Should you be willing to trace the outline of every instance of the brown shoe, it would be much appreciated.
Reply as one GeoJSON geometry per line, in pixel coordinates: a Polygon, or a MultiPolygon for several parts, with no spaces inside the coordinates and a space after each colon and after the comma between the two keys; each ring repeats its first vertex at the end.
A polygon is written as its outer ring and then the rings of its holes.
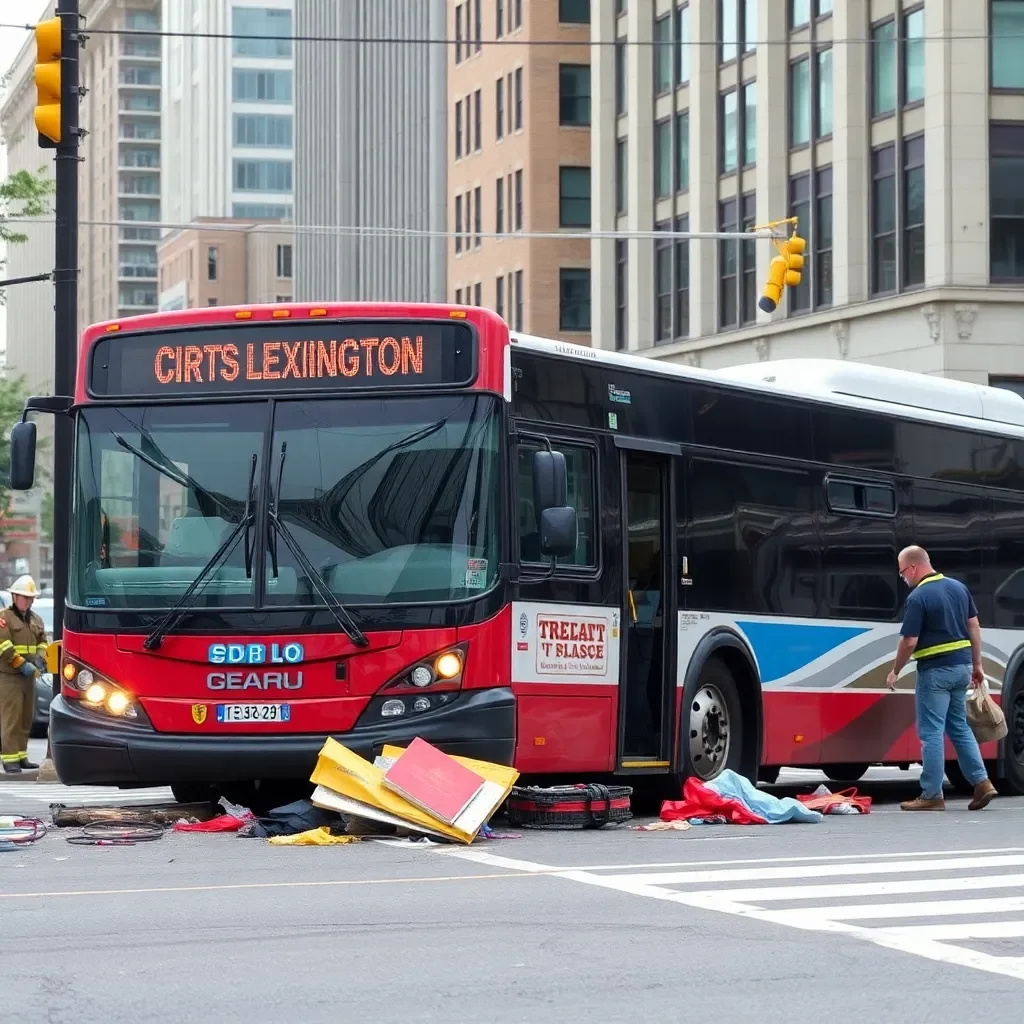
{"type": "Polygon", "coordinates": [[[902,802],[900,806],[902,810],[909,811],[945,811],[945,805],[944,798],[929,799],[922,796],[909,801],[902,802]]]}
{"type": "Polygon", "coordinates": [[[997,792],[990,780],[986,779],[974,787],[974,797],[968,805],[968,810],[980,810],[986,807],[997,794],[997,792]]]}

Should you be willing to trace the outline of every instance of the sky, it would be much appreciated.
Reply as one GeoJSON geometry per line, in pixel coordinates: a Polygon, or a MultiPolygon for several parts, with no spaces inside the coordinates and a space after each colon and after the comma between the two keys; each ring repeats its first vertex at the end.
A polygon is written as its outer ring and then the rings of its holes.
{"type": "MultiPolygon", "coordinates": [[[[29,34],[25,29],[10,29],[0,28],[0,75],[5,74],[12,64],[29,34]]],[[[47,5],[46,0],[23,0],[18,4],[0,2],[0,7],[5,8],[0,20],[11,23],[31,20],[33,16],[37,19],[45,10],[47,5]],[[11,16],[15,7],[18,12],[17,16],[11,16]]],[[[6,317],[4,309],[0,305],[0,351],[6,350],[6,317]]],[[[0,181],[6,176],[6,154],[0,145],[0,181]]]]}

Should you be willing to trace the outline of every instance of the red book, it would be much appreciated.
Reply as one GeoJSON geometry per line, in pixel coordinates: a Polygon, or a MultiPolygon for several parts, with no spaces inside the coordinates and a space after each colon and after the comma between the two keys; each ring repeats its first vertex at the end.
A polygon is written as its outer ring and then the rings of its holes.
{"type": "Polygon", "coordinates": [[[453,825],[486,784],[483,778],[420,738],[415,738],[406,750],[385,773],[382,780],[384,785],[424,811],[449,825],[453,825]]]}

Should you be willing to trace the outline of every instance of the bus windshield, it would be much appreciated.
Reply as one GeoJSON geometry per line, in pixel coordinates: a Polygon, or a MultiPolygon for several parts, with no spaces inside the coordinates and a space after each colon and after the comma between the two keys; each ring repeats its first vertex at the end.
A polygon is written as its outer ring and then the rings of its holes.
{"type": "MultiPolygon", "coordinates": [[[[156,406],[87,406],[78,417],[76,487],[69,603],[95,609],[166,609],[182,596],[244,515],[255,458],[254,506],[275,500],[283,528],[343,605],[455,601],[477,596],[496,581],[500,551],[500,421],[497,398],[483,396],[374,399],[295,399],[270,402],[214,403],[156,406]]],[[[295,558],[281,531],[263,529],[264,516],[256,515],[257,528],[244,530],[194,594],[194,608],[316,607],[324,604],[303,560],[295,558]],[[263,593],[255,590],[260,560],[265,566],[263,593]]]]}

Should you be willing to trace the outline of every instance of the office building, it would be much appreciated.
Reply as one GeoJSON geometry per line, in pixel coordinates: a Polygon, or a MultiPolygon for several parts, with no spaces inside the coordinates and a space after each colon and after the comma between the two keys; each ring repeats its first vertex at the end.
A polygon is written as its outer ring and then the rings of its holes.
{"type": "Polygon", "coordinates": [[[327,3],[322,0],[295,0],[296,35],[317,40],[297,43],[295,58],[295,295],[301,301],[356,300],[443,301],[445,297],[445,47],[424,42],[445,35],[445,0],[349,0],[327,3]]]}
{"type": "Polygon", "coordinates": [[[448,35],[456,40],[448,64],[449,150],[448,225],[456,237],[448,243],[448,300],[493,308],[516,330],[589,344],[591,320],[590,243],[583,237],[591,226],[591,61],[589,0],[548,0],[524,4],[523,0],[448,0],[448,35]],[[515,237],[518,232],[565,233],[566,239],[515,237]]]}
{"type": "Polygon", "coordinates": [[[770,242],[595,240],[591,243],[594,344],[707,367],[808,355],[856,360],[976,381],[1009,384],[1024,373],[1024,349],[1017,336],[1024,309],[1024,5],[1014,0],[932,0],[910,3],[893,0],[612,0],[593,6],[593,69],[592,196],[594,229],[719,231],[795,215],[808,244],[803,280],[770,316],[756,308],[773,252],[770,242]]]}
{"type": "Polygon", "coordinates": [[[251,0],[247,3],[233,3],[228,0],[164,0],[164,29],[193,35],[163,37],[163,55],[166,79],[163,99],[164,219],[169,224],[190,223],[197,218],[286,219],[292,217],[294,109],[293,96],[294,57],[292,0],[251,0]],[[225,34],[248,38],[215,38],[225,34]]]}
{"type": "Polygon", "coordinates": [[[236,219],[201,218],[190,228],[171,230],[158,245],[159,301],[161,310],[189,309],[206,306],[290,302],[292,297],[294,237],[287,228],[274,229],[265,222],[244,224],[236,219]]]}

